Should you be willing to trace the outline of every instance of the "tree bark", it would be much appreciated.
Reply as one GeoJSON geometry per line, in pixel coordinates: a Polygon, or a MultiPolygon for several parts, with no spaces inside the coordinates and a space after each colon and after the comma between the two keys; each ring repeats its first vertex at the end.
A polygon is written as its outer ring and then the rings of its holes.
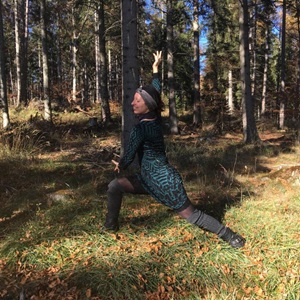
{"type": "Polygon", "coordinates": [[[265,45],[264,64],[263,78],[262,87],[262,93],[261,112],[261,116],[264,117],[266,112],[266,102],[267,86],[268,74],[269,56],[269,25],[267,25],[267,27],[265,31],[265,37],[266,35],[265,41],[265,45]]]}
{"type": "Polygon", "coordinates": [[[286,0],[283,0],[282,14],[281,43],[281,63],[280,84],[280,89],[279,110],[279,129],[283,129],[284,128],[285,116],[285,107],[286,103],[285,98],[285,79],[286,75],[285,72],[286,68],[285,67],[285,63],[286,49],[285,51],[286,45],[286,0]]]}
{"type": "Polygon", "coordinates": [[[2,124],[4,129],[8,128],[10,124],[9,111],[8,107],[7,92],[7,87],[6,76],[5,65],[4,44],[5,44],[4,37],[2,7],[2,2],[0,2],[0,107],[2,111],[2,117],[3,119],[2,124]]]}
{"type": "Polygon", "coordinates": [[[22,48],[23,46],[22,55],[22,83],[21,81],[22,87],[22,96],[21,100],[24,104],[26,107],[28,104],[28,92],[27,88],[28,80],[28,26],[29,4],[29,0],[25,0],[25,5],[24,26],[24,36],[23,43],[22,48]]]}
{"type": "Polygon", "coordinates": [[[41,28],[42,52],[42,57],[43,79],[43,90],[44,112],[44,119],[47,121],[52,122],[52,114],[51,103],[49,93],[49,80],[48,59],[48,51],[47,44],[46,25],[45,18],[46,6],[45,8],[46,3],[45,0],[41,0],[40,3],[41,28]]]}
{"type": "Polygon", "coordinates": [[[71,45],[72,53],[72,99],[76,104],[77,90],[77,53],[78,49],[77,47],[78,41],[78,37],[76,31],[76,26],[74,7],[72,7],[72,28],[73,26],[72,33],[72,47],[71,45]]]}
{"type": "Polygon", "coordinates": [[[17,106],[23,105],[27,105],[27,62],[26,64],[27,58],[27,31],[26,33],[27,28],[26,23],[27,25],[27,17],[26,12],[28,12],[28,1],[22,0],[14,0],[14,8],[15,30],[15,38],[16,60],[16,78],[17,82],[16,86],[17,90],[17,106]]]}
{"type": "Polygon", "coordinates": [[[250,50],[250,69],[252,66],[251,91],[252,95],[255,106],[256,94],[256,86],[257,60],[257,42],[256,44],[257,36],[257,0],[253,1],[252,13],[250,19],[252,22],[249,21],[249,28],[251,25],[251,29],[249,30],[250,40],[249,44],[250,50]]]}
{"type": "MultiPolygon", "coordinates": [[[[300,145],[300,115],[299,111],[300,107],[300,48],[298,46],[298,59],[297,78],[296,96],[295,105],[296,110],[297,130],[297,134],[296,141],[297,145],[300,145]]],[[[298,37],[299,42],[300,40],[300,4],[298,3],[297,2],[296,11],[297,25],[298,37]]]]}
{"type": "Polygon", "coordinates": [[[108,80],[107,75],[107,67],[108,69],[107,58],[106,47],[105,28],[104,1],[100,0],[99,3],[98,13],[99,15],[98,19],[99,23],[99,48],[100,70],[100,94],[102,113],[102,121],[106,124],[111,122],[111,116],[109,104],[108,80]]]}
{"type": "Polygon", "coordinates": [[[98,7],[95,11],[94,15],[95,23],[95,89],[96,101],[99,102],[101,101],[100,86],[100,75],[101,77],[100,70],[100,52],[99,48],[100,48],[99,44],[100,39],[99,30],[99,16],[98,7]]]}
{"type": "Polygon", "coordinates": [[[193,122],[194,126],[198,127],[202,127],[202,117],[200,97],[200,61],[199,38],[199,2],[198,0],[194,0],[193,3],[193,17],[194,15],[193,24],[193,33],[194,39],[193,39],[194,71],[194,101],[193,118],[193,122]]]}
{"type": "Polygon", "coordinates": [[[232,71],[231,68],[228,72],[228,104],[229,114],[233,114],[234,113],[234,109],[233,94],[233,82],[232,75],[232,71]]]}
{"type": "Polygon", "coordinates": [[[122,144],[121,155],[128,146],[131,128],[136,124],[136,119],[134,116],[131,105],[132,100],[139,83],[138,62],[137,57],[138,53],[137,22],[137,0],[121,0],[121,12],[122,34],[122,105],[123,103],[122,112],[122,144]]]}
{"type": "Polygon", "coordinates": [[[56,66],[58,91],[58,99],[61,104],[63,103],[63,84],[62,80],[63,76],[62,57],[61,42],[61,33],[60,29],[61,25],[61,17],[59,13],[57,13],[56,16],[57,22],[56,20],[56,25],[58,29],[57,31],[55,44],[57,53],[56,64],[57,62],[56,66]]]}
{"type": "Polygon", "coordinates": [[[174,70],[173,47],[173,27],[172,16],[173,0],[167,0],[167,54],[168,76],[169,98],[169,112],[170,130],[171,134],[177,134],[179,133],[177,113],[176,106],[175,92],[174,85],[174,70]]]}
{"type": "Polygon", "coordinates": [[[250,64],[249,41],[249,21],[248,0],[240,0],[239,17],[239,21],[240,27],[239,31],[240,35],[240,63],[241,75],[242,97],[243,130],[244,140],[245,143],[256,143],[260,141],[258,134],[254,116],[254,110],[253,99],[251,91],[250,64]]]}

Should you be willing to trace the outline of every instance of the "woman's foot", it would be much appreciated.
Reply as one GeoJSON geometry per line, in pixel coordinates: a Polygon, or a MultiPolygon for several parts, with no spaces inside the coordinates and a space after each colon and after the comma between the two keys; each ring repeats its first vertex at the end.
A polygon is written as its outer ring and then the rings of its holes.
{"type": "Polygon", "coordinates": [[[105,222],[103,227],[102,227],[101,231],[113,231],[115,232],[119,230],[119,225],[118,220],[113,219],[109,218],[107,218],[105,222]]]}
{"type": "Polygon", "coordinates": [[[240,235],[232,231],[230,228],[226,227],[225,232],[220,236],[219,234],[219,237],[223,240],[227,242],[234,248],[240,248],[244,246],[247,240],[240,235]]]}

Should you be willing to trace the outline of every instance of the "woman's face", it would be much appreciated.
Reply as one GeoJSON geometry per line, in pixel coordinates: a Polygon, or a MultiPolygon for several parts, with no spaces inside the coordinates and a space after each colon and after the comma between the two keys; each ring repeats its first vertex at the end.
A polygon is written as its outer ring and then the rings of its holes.
{"type": "Polygon", "coordinates": [[[135,92],[134,98],[131,104],[133,109],[134,114],[139,115],[144,114],[148,112],[149,112],[149,110],[140,94],[136,93],[135,92]]]}

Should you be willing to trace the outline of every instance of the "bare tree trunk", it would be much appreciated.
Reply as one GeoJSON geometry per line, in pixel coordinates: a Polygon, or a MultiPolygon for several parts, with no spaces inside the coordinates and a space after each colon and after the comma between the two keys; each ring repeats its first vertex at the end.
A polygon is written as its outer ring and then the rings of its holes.
{"type": "Polygon", "coordinates": [[[100,103],[101,99],[100,88],[100,52],[99,47],[100,49],[99,42],[100,38],[99,31],[99,16],[98,9],[96,9],[94,14],[95,24],[95,88],[96,92],[95,93],[96,97],[96,101],[100,103]]]}
{"type": "MultiPolygon", "coordinates": [[[[297,56],[298,56],[298,60],[297,64],[298,64],[297,73],[297,77],[296,94],[295,105],[297,116],[297,118],[299,118],[300,100],[300,47],[298,47],[298,51],[297,56]]],[[[298,41],[300,41],[300,3],[299,3],[296,8],[297,10],[296,14],[297,20],[297,27],[298,37],[298,41]]]]}
{"type": "Polygon", "coordinates": [[[85,62],[84,62],[83,75],[83,81],[84,87],[82,93],[82,103],[85,107],[85,104],[87,104],[89,99],[89,80],[87,67],[87,63],[85,62]]]}
{"type": "Polygon", "coordinates": [[[27,90],[28,78],[28,24],[29,4],[29,0],[25,0],[25,4],[24,25],[24,30],[23,37],[24,35],[22,46],[22,82],[21,80],[22,88],[22,96],[21,100],[26,106],[28,103],[28,94],[27,90]]]}
{"type": "Polygon", "coordinates": [[[17,90],[17,106],[20,106],[21,102],[21,63],[20,50],[21,52],[20,32],[19,19],[20,21],[19,12],[19,4],[18,0],[15,0],[14,2],[14,6],[15,26],[15,32],[16,60],[16,71],[17,79],[16,77],[17,82],[16,86],[17,90]]]}
{"type": "Polygon", "coordinates": [[[137,23],[137,0],[121,0],[121,11],[122,33],[122,54],[123,58],[122,69],[122,101],[123,105],[122,118],[122,154],[129,144],[129,138],[131,129],[136,123],[136,119],[134,116],[131,105],[132,100],[136,89],[139,83],[138,63],[137,56],[138,52],[137,23]]]}
{"type": "Polygon", "coordinates": [[[193,28],[194,38],[193,42],[194,54],[194,101],[193,120],[193,122],[194,126],[198,127],[198,126],[202,127],[202,118],[200,98],[200,60],[199,39],[199,1],[197,0],[193,0],[193,17],[194,15],[193,24],[193,28]]]}
{"type": "Polygon", "coordinates": [[[241,83],[242,89],[243,127],[244,143],[255,143],[260,141],[258,134],[254,116],[254,111],[253,98],[251,92],[250,64],[249,41],[249,21],[248,0],[241,0],[240,3],[239,15],[240,33],[240,49],[241,83]]]}
{"type": "Polygon", "coordinates": [[[251,88],[251,92],[253,99],[254,104],[255,106],[256,94],[256,79],[257,65],[256,52],[257,46],[256,48],[257,30],[257,0],[254,0],[252,4],[253,5],[251,18],[249,18],[253,21],[248,23],[253,25],[252,26],[252,27],[250,31],[249,30],[250,40],[249,46],[250,48],[250,61],[251,61],[250,65],[250,69],[252,64],[251,88]]]}
{"type": "Polygon", "coordinates": [[[14,0],[14,7],[15,29],[15,38],[16,60],[16,78],[17,82],[16,86],[17,90],[17,106],[20,106],[22,104],[26,105],[27,100],[26,97],[26,84],[24,84],[25,80],[26,73],[24,73],[24,66],[25,66],[24,62],[26,58],[24,46],[25,32],[25,22],[24,24],[25,16],[25,4],[24,0],[14,0]]]}
{"type": "MultiPolygon", "coordinates": [[[[300,115],[299,111],[300,107],[300,48],[298,48],[298,59],[297,78],[296,96],[295,105],[296,110],[297,128],[297,139],[296,141],[297,145],[300,145],[300,115]]],[[[300,42],[300,4],[298,3],[297,2],[296,11],[297,23],[298,35],[298,39],[300,42]]]]}
{"type": "Polygon", "coordinates": [[[95,92],[96,100],[97,104],[98,102],[100,103],[101,96],[100,93],[100,57],[99,42],[100,38],[99,33],[99,16],[97,8],[94,13],[95,29],[95,73],[95,92]]]}
{"type": "Polygon", "coordinates": [[[114,99],[114,94],[112,78],[113,76],[113,70],[111,54],[111,50],[109,48],[108,53],[108,68],[109,78],[108,83],[109,97],[110,99],[114,99]]]}
{"type": "Polygon", "coordinates": [[[72,36],[72,44],[71,48],[72,52],[72,99],[76,104],[77,90],[77,55],[78,47],[77,49],[78,37],[76,31],[75,23],[76,21],[75,20],[74,7],[72,7],[72,25],[73,29],[72,36]]]}
{"type": "Polygon", "coordinates": [[[38,67],[39,72],[38,74],[39,78],[38,79],[37,88],[39,92],[39,99],[42,100],[43,100],[43,81],[42,58],[42,49],[41,42],[42,41],[38,40],[38,46],[37,44],[38,54],[38,67]]]}
{"type": "Polygon", "coordinates": [[[3,118],[2,124],[4,129],[9,127],[10,123],[7,95],[7,87],[5,65],[4,44],[3,22],[2,9],[2,2],[0,2],[0,107],[2,110],[2,120],[3,118]]]}
{"type": "Polygon", "coordinates": [[[285,62],[286,50],[285,51],[286,44],[286,0],[283,0],[282,17],[282,23],[281,36],[282,34],[281,41],[281,74],[280,79],[281,77],[280,84],[280,91],[279,112],[279,129],[283,129],[284,128],[285,116],[285,87],[285,76],[286,78],[285,69],[285,62]]]}
{"type": "Polygon", "coordinates": [[[49,80],[48,59],[48,52],[47,43],[46,30],[45,15],[46,9],[45,4],[46,4],[45,0],[41,0],[40,5],[41,25],[41,29],[42,51],[42,56],[43,78],[43,89],[44,111],[44,117],[46,121],[52,122],[52,116],[51,103],[49,93],[49,80]]]}
{"type": "Polygon", "coordinates": [[[266,112],[266,100],[267,86],[268,74],[269,56],[269,27],[267,27],[265,31],[265,45],[264,64],[263,78],[262,89],[262,95],[261,110],[261,114],[262,118],[265,114],[266,112]]]}
{"type": "Polygon", "coordinates": [[[174,85],[174,73],[173,44],[173,29],[172,18],[173,0],[167,0],[167,53],[168,75],[169,97],[169,112],[170,128],[170,132],[173,134],[177,134],[179,133],[177,113],[176,107],[176,103],[174,85]]]}
{"type": "Polygon", "coordinates": [[[100,69],[100,92],[102,112],[102,119],[105,124],[110,123],[111,121],[111,116],[109,104],[108,80],[107,75],[107,58],[106,49],[105,26],[104,17],[105,19],[104,10],[104,2],[105,1],[101,0],[99,2],[98,14],[99,14],[98,22],[99,21],[99,47],[100,69]]]}
{"type": "Polygon", "coordinates": [[[120,99],[123,101],[122,93],[123,89],[122,82],[122,71],[123,65],[118,63],[119,59],[117,54],[115,57],[114,71],[115,77],[115,96],[119,103],[121,102],[120,99]],[[120,88],[121,86],[121,90],[120,88]]]}
{"type": "Polygon", "coordinates": [[[228,92],[228,104],[229,114],[233,114],[235,107],[234,109],[233,96],[233,85],[232,76],[232,72],[231,68],[228,72],[228,87],[229,85],[228,92]]]}
{"type": "Polygon", "coordinates": [[[57,81],[59,94],[58,97],[60,102],[62,103],[63,99],[63,89],[62,76],[63,72],[62,68],[61,49],[61,44],[60,27],[60,23],[61,17],[59,13],[57,13],[56,18],[56,24],[58,29],[55,43],[57,54],[56,63],[57,61],[57,67],[56,65],[57,73],[57,81]]]}
{"type": "Polygon", "coordinates": [[[9,60],[8,65],[9,63],[9,80],[8,78],[10,85],[10,91],[9,88],[7,92],[12,94],[13,96],[13,105],[16,105],[15,100],[16,99],[15,94],[16,90],[15,85],[14,76],[13,74],[14,64],[11,59],[11,57],[9,54],[7,59],[9,60]]]}

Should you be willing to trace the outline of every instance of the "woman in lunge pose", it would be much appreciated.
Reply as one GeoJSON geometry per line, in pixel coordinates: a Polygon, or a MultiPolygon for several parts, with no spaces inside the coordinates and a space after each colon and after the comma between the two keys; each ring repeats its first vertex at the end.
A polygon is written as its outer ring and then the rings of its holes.
{"type": "Polygon", "coordinates": [[[108,211],[103,229],[117,231],[119,227],[118,219],[121,206],[123,193],[142,194],[149,194],[157,201],[171,208],[190,223],[216,234],[223,240],[229,243],[232,247],[237,248],[244,246],[245,242],[244,238],[219,222],[219,221],[194,207],[187,195],[180,175],[176,169],[168,163],[165,151],[165,147],[161,123],[161,112],[164,106],[160,96],[160,82],[158,76],[158,67],[161,61],[161,52],[157,51],[154,55],[153,72],[152,84],[138,88],[135,93],[134,98],[131,104],[135,115],[139,117],[139,123],[132,128],[129,145],[119,162],[112,161],[115,165],[115,171],[119,173],[122,170],[126,169],[133,161],[137,153],[140,165],[140,173],[133,176],[116,178],[109,183],[107,192],[108,198],[107,207],[108,211]]]}

